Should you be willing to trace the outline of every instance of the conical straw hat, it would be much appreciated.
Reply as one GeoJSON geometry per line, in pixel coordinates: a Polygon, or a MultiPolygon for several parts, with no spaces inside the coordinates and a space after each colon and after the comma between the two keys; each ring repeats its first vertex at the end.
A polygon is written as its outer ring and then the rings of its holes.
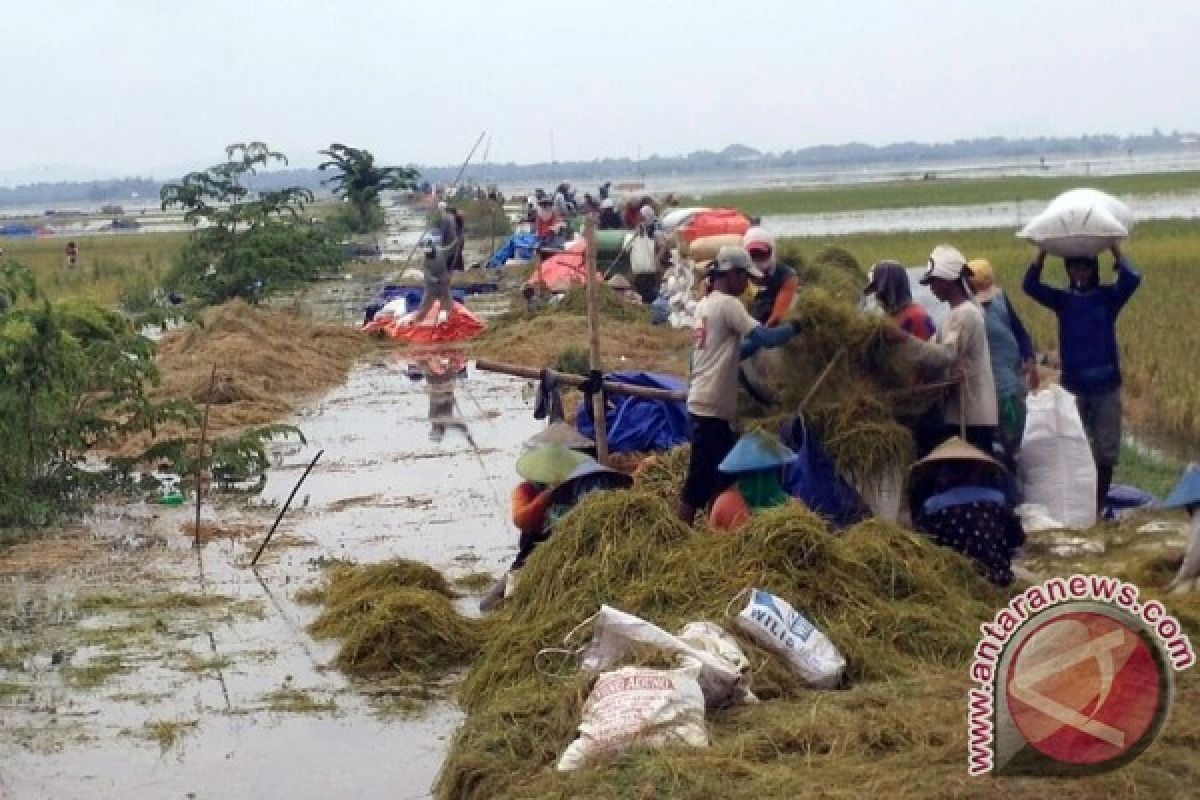
{"type": "Polygon", "coordinates": [[[754,471],[781,467],[796,460],[797,454],[775,437],[755,430],[742,436],[718,467],[720,471],[728,474],[754,471]]]}
{"type": "Polygon", "coordinates": [[[930,454],[913,464],[911,470],[915,472],[922,468],[941,462],[959,460],[967,460],[983,462],[991,465],[1001,471],[1006,471],[1002,464],[976,447],[955,435],[933,450],[930,454]]]}
{"type": "Polygon", "coordinates": [[[530,450],[522,455],[516,463],[516,471],[525,480],[545,485],[557,484],[568,478],[578,465],[591,460],[588,456],[558,444],[550,444],[530,450]]]}
{"type": "Polygon", "coordinates": [[[555,422],[528,439],[525,444],[526,449],[532,449],[546,445],[555,444],[571,449],[580,450],[591,448],[595,444],[591,439],[580,433],[572,426],[564,422],[555,422]]]}

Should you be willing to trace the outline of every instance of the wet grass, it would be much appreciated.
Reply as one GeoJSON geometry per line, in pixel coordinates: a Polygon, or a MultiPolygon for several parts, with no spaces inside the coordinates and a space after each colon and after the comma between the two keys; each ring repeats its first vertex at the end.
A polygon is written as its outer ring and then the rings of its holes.
{"type": "Polygon", "coordinates": [[[337,705],[333,697],[319,698],[304,690],[288,688],[283,688],[264,695],[263,700],[268,710],[283,713],[316,713],[337,710],[337,705]]]}
{"type": "Polygon", "coordinates": [[[22,670],[25,660],[35,652],[34,646],[28,642],[17,644],[10,641],[0,647],[0,669],[9,670],[22,670]]]}
{"type": "Polygon", "coordinates": [[[0,681],[0,700],[13,697],[25,696],[33,693],[35,687],[25,684],[0,681]]]}
{"type": "Polygon", "coordinates": [[[134,668],[118,654],[105,653],[81,665],[70,665],[64,668],[63,677],[66,684],[72,688],[79,689],[88,689],[95,688],[105,683],[114,676],[129,673],[134,668]]]}
{"type": "Polygon", "coordinates": [[[1159,454],[1152,454],[1144,450],[1122,443],[1119,463],[1114,478],[1116,482],[1131,485],[1152,493],[1164,499],[1177,482],[1182,474],[1185,465],[1175,459],[1159,454]]]}
{"type": "Polygon", "coordinates": [[[202,656],[193,652],[188,651],[177,654],[169,666],[179,671],[191,673],[201,673],[211,671],[218,671],[229,668],[235,663],[232,658],[222,655],[202,656]]]}
{"type": "Polygon", "coordinates": [[[755,190],[709,194],[681,200],[682,205],[736,207],[751,215],[794,213],[816,213],[1006,202],[1045,201],[1068,189],[1085,186],[1120,195],[1130,195],[1181,192],[1200,190],[1200,171],[1097,177],[1013,177],[982,179],[944,178],[804,189],[755,190]]]}
{"type": "Polygon", "coordinates": [[[199,727],[199,720],[159,720],[145,723],[143,734],[145,738],[158,744],[162,752],[167,752],[180,742],[184,736],[193,732],[199,727]]]}
{"type": "Polygon", "coordinates": [[[138,618],[126,624],[100,628],[77,628],[73,639],[79,645],[101,647],[107,650],[121,650],[149,645],[157,636],[167,633],[168,628],[164,620],[157,617],[138,618]]]}
{"type": "Polygon", "coordinates": [[[231,598],[220,595],[209,595],[181,592],[172,592],[151,594],[135,590],[102,592],[82,597],[76,603],[78,610],[86,612],[124,611],[162,611],[204,609],[227,605],[233,602],[231,598]]]}
{"type": "Polygon", "coordinates": [[[454,579],[453,584],[454,587],[470,592],[482,591],[491,587],[496,579],[490,572],[476,571],[464,575],[454,579]]]}
{"type": "Polygon", "coordinates": [[[36,239],[0,239],[6,258],[18,261],[31,268],[40,286],[52,299],[83,295],[105,304],[116,303],[127,289],[134,287],[154,287],[159,285],[171,262],[180,252],[188,234],[178,233],[146,233],[84,236],[76,239],[80,252],[79,264],[73,268],[67,266],[64,251],[67,242],[64,238],[36,239]]]}

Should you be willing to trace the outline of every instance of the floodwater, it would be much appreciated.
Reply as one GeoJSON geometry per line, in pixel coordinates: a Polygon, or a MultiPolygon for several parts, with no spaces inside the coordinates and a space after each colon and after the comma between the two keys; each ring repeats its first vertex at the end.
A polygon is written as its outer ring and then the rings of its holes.
{"type": "MultiPolygon", "coordinates": [[[[1045,208],[1047,202],[1039,200],[970,205],[868,210],[824,213],[767,215],[762,223],[779,236],[832,236],[860,233],[879,233],[992,228],[1020,228],[1045,208]]],[[[1200,192],[1179,193],[1133,196],[1126,198],[1139,221],[1163,219],[1200,219],[1200,192]]]]}
{"type": "Polygon", "coordinates": [[[89,521],[81,541],[96,554],[44,577],[0,576],[0,620],[24,650],[19,663],[0,670],[0,798],[322,798],[426,798],[460,714],[448,701],[397,717],[328,666],[337,643],[312,641],[304,629],[317,610],[296,600],[296,591],[319,584],[322,563],[331,559],[374,561],[400,556],[426,561],[453,577],[484,570],[498,576],[515,550],[505,508],[512,466],[523,440],[538,429],[524,382],[469,370],[449,386],[451,410],[432,420],[428,383],[408,377],[409,356],[396,353],[357,366],[347,381],[292,419],[305,433],[307,445],[279,443],[261,500],[225,501],[204,511],[204,521],[248,532],[193,549],[187,534],[192,510],[143,504],[105,509],[89,521]],[[304,484],[256,573],[246,566],[280,504],[319,449],[325,452],[304,484]],[[128,595],[163,597],[170,592],[220,599],[204,608],[140,608],[128,595]],[[119,659],[120,669],[94,686],[78,686],[86,665],[119,659]],[[177,737],[152,738],[158,722],[179,728],[177,737]],[[139,631],[110,641],[103,631],[139,631]],[[288,708],[293,697],[318,707],[288,708]],[[99,592],[118,596],[106,603],[94,599],[99,592]]]}

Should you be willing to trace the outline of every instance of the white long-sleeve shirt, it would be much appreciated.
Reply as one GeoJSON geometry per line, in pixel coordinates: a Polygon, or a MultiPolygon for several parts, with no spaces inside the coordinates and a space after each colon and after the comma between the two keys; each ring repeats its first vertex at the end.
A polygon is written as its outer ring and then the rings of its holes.
{"type": "Polygon", "coordinates": [[[944,416],[947,425],[957,425],[965,417],[965,424],[975,426],[994,426],[998,424],[998,407],[987,339],[986,324],[981,310],[973,301],[966,301],[952,309],[938,328],[935,338],[928,342],[912,339],[918,346],[920,362],[924,365],[943,369],[952,377],[961,372],[963,376],[962,382],[948,393],[944,416]]]}

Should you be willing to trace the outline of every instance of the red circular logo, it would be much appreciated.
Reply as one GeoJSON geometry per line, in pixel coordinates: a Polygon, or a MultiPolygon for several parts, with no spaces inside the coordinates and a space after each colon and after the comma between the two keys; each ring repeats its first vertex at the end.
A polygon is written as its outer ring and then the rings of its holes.
{"type": "Polygon", "coordinates": [[[1118,618],[1100,612],[1076,611],[1059,615],[1039,625],[1022,642],[1011,661],[1005,685],[1011,717],[1024,739],[1044,755],[1066,764],[1096,765],[1119,758],[1144,741],[1164,704],[1161,668],[1143,634],[1118,618]]]}

